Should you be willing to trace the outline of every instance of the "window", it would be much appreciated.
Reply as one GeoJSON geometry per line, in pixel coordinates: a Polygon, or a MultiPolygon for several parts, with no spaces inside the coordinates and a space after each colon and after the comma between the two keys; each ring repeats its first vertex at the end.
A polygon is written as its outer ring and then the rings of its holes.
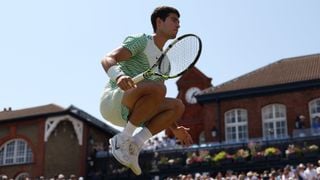
{"type": "Polygon", "coordinates": [[[312,134],[320,134],[320,98],[316,99],[315,99],[309,102],[309,107],[310,119],[311,129],[312,134]]]}
{"type": "Polygon", "coordinates": [[[246,141],[248,138],[247,111],[248,110],[242,109],[233,109],[225,113],[225,131],[226,141],[229,142],[237,142],[246,141]]]}
{"type": "Polygon", "coordinates": [[[25,141],[21,139],[13,139],[15,140],[11,140],[6,143],[1,147],[0,148],[0,166],[6,165],[21,164],[27,163],[31,163],[33,158],[32,157],[32,152],[31,148],[27,145],[26,141],[25,141]]]}
{"type": "Polygon", "coordinates": [[[286,112],[286,108],[284,105],[280,104],[273,104],[265,106],[262,110],[263,130],[263,137],[266,139],[285,138],[287,138],[287,127],[286,112]]]}
{"type": "Polygon", "coordinates": [[[309,104],[310,113],[313,114],[320,114],[320,98],[318,99],[312,100],[309,104]]]}

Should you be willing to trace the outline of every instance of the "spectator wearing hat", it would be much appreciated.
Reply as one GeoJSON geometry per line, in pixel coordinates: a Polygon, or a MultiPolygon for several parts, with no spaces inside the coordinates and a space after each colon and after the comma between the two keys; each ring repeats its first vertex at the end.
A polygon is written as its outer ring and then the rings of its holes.
{"type": "Polygon", "coordinates": [[[0,175],[0,179],[3,180],[8,180],[8,176],[4,174],[2,175],[0,175]]]}
{"type": "Polygon", "coordinates": [[[65,176],[63,174],[59,174],[57,178],[57,180],[65,180],[65,176]]]}
{"type": "Polygon", "coordinates": [[[306,180],[306,177],[304,171],[305,171],[305,167],[304,164],[300,163],[297,167],[296,171],[296,175],[298,179],[299,180],[306,180]]]}
{"type": "Polygon", "coordinates": [[[77,180],[77,179],[76,175],[72,174],[69,176],[69,180],[77,180]]]}
{"type": "Polygon", "coordinates": [[[246,176],[245,173],[240,173],[238,176],[238,180],[245,180],[246,176]]]}
{"type": "Polygon", "coordinates": [[[253,174],[251,180],[258,180],[259,178],[259,174],[257,172],[253,172],[253,174]]]}
{"type": "Polygon", "coordinates": [[[251,171],[247,172],[247,174],[245,180],[251,180],[252,176],[253,178],[253,173],[254,172],[251,171]]]}

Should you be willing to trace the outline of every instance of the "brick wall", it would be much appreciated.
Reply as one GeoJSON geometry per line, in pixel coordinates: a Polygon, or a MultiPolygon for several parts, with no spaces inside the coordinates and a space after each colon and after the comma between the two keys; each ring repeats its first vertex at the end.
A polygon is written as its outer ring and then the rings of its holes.
{"type": "MultiPolygon", "coordinates": [[[[267,95],[263,96],[249,97],[238,99],[221,100],[220,105],[220,112],[219,117],[221,121],[221,125],[217,128],[221,130],[222,140],[224,140],[224,113],[232,109],[237,108],[242,108],[247,110],[248,114],[248,122],[249,138],[257,138],[262,137],[262,118],[261,111],[264,106],[271,104],[282,104],[286,106],[286,113],[287,118],[288,134],[291,135],[293,130],[294,126],[295,119],[297,115],[302,114],[306,117],[306,126],[310,128],[309,113],[309,109],[308,105],[311,100],[315,99],[320,97],[320,89],[310,89],[306,90],[284,93],[267,95]]],[[[216,122],[217,125],[217,114],[214,110],[210,113],[213,118],[212,121],[216,122]]],[[[217,108],[217,103],[210,103],[209,106],[217,108]]]]}

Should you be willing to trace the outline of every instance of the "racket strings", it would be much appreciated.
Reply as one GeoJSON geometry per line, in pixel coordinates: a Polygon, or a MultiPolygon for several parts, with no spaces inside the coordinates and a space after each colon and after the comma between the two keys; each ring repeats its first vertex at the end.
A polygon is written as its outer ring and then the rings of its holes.
{"type": "Polygon", "coordinates": [[[175,44],[167,51],[166,56],[162,61],[160,66],[159,69],[160,73],[165,74],[169,76],[174,76],[179,74],[184,71],[192,65],[195,61],[196,60],[199,53],[200,47],[201,46],[198,38],[191,36],[182,39],[175,44]]]}

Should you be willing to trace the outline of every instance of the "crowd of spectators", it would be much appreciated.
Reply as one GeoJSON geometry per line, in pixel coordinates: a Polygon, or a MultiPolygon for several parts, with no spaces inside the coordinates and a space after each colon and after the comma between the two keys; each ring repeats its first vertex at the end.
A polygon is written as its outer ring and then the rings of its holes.
{"type": "MultiPolygon", "coordinates": [[[[66,176],[63,174],[57,174],[56,176],[48,178],[44,176],[41,176],[33,178],[28,176],[20,177],[19,176],[19,180],[21,179],[22,180],[84,180],[84,178],[82,177],[77,177],[76,175],[72,174],[68,175],[70,176],[66,176]]],[[[14,180],[14,178],[11,178],[6,175],[2,174],[4,175],[0,175],[0,180],[14,180]]]]}
{"type": "Polygon", "coordinates": [[[154,150],[165,149],[176,148],[178,144],[177,143],[175,138],[172,138],[165,136],[161,139],[158,137],[152,138],[154,139],[149,139],[145,144],[143,148],[145,150],[154,150]]]}
{"type": "MultiPolygon", "coordinates": [[[[231,170],[227,170],[225,173],[219,172],[215,174],[210,174],[209,172],[189,174],[182,174],[175,176],[170,176],[163,179],[168,180],[320,180],[320,159],[317,165],[310,163],[305,164],[301,163],[295,167],[291,165],[286,165],[285,167],[278,169],[273,168],[269,170],[265,170],[262,172],[251,171],[245,172],[234,172],[231,170]]],[[[159,179],[157,176],[155,179],[159,179]]]]}

